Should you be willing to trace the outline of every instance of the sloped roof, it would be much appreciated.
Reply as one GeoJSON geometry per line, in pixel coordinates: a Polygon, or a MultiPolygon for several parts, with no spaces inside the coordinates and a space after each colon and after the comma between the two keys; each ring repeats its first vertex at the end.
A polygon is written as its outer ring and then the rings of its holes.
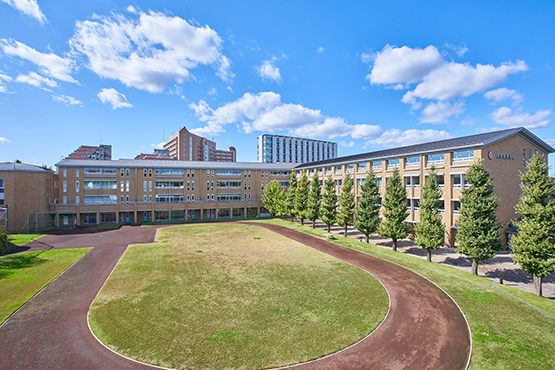
{"type": "Polygon", "coordinates": [[[2,162],[0,165],[0,172],[27,172],[46,173],[53,172],[52,170],[43,168],[39,166],[28,164],[22,163],[6,162],[2,162]]]}
{"type": "Polygon", "coordinates": [[[339,157],[332,159],[302,164],[294,168],[298,169],[356,162],[367,160],[402,156],[412,154],[427,153],[440,151],[444,151],[450,149],[462,149],[477,148],[487,146],[515,135],[520,134],[530,141],[549,153],[555,152],[553,148],[524,127],[520,127],[510,129],[479,134],[449,139],[388,149],[349,156],[339,157]]]}

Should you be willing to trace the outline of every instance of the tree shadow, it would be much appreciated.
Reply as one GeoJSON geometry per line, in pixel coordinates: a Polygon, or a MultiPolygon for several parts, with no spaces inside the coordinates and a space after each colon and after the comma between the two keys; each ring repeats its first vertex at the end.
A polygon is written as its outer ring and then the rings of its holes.
{"type": "Polygon", "coordinates": [[[0,259],[0,279],[2,279],[16,271],[22,269],[39,265],[43,263],[47,262],[47,260],[40,257],[41,253],[26,253],[14,255],[9,255],[5,256],[0,259]]]}

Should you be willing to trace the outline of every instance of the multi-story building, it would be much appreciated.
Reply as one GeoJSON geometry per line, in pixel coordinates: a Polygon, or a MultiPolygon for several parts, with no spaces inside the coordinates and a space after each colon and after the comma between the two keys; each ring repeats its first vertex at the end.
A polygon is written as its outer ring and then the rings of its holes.
{"type": "Polygon", "coordinates": [[[170,156],[178,158],[179,160],[194,161],[236,162],[236,149],[233,147],[229,147],[227,151],[216,149],[216,144],[215,142],[191,133],[184,127],[180,131],[172,135],[168,141],[164,146],[164,149],[168,150],[170,156]]]}
{"type": "Polygon", "coordinates": [[[257,161],[260,163],[303,163],[319,161],[336,158],[338,156],[337,143],[310,139],[276,135],[265,134],[257,137],[257,161]]]}
{"type": "Polygon", "coordinates": [[[443,222],[446,226],[448,244],[454,246],[459,213],[461,192],[468,184],[465,180],[465,174],[474,162],[481,161],[493,180],[494,192],[499,200],[497,216],[504,229],[517,217],[514,208],[521,194],[519,173],[524,172],[527,161],[537,152],[541,153],[547,162],[547,154],[555,151],[552,147],[523,127],[499,131],[366,153],[299,165],[294,169],[308,172],[312,176],[316,170],[323,180],[331,176],[334,180],[339,194],[343,179],[347,173],[354,178],[354,193],[358,196],[359,188],[370,170],[375,172],[382,196],[385,191],[385,184],[392,175],[394,169],[398,169],[403,178],[407,194],[407,208],[410,212],[407,222],[412,223],[419,222],[419,204],[421,188],[432,165],[436,168],[437,181],[442,191],[442,202],[443,222]]]}
{"type": "Polygon", "coordinates": [[[177,160],[177,158],[170,156],[169,151],[170,150],[162,149],[154,149],[154,153],[147,153],[149,154],[142,153],[136,156],[135,159],[146,160],[144,159],[153,160],[177,160]]]}
{"type": "MultiPolygon", "coordinates": [[[[27,227],[29,222],[28,215],[32,214],[45,217],[50,218],[47,214],[50,204],[54,203],[56,190],[55,183],[57,176],[52,170],[38,166],[21,163],[4,162],[6,163],[0,163],[0,203],[3,207],[2,216],[7,218],[7,223],[7,228],[10,233],[14,233],[27,232],[27,227]]],[[[35,217],[31,222],[37,223],[35,217]]]]}
{"type": "Polygon", "coordinates": [[[97,147],[91,146],[82,146],[77,149],[65,159],[82,159],[105,160],[111,160],[112,149],[111,145],[104,145],[102,144],[97,147]]]}
{"type": "Polygon", "coordinates": [[[261,201],[263,190],[270,181],[277,179],[285,189],[289,186],[291,164],[229,163],[194,161],[134,160],[93,161],[87,160],[65,160],[57,163],[59,178],[58,201],[50,206],[50,211],[56,214],[72,214],[77,225],[109,223],[138,223],[164,221],[257,217],[267,214],[261,201]]]}

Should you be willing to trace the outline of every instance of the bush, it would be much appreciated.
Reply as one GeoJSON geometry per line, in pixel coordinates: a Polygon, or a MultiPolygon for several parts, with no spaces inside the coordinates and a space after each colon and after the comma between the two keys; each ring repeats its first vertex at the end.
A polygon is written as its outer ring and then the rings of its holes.
{"type": "Polygon", "coordinates": [[[0,225],[0,254],[4,253],[8,248],[8,234],[7,229],[3,226],[0,225]]]}

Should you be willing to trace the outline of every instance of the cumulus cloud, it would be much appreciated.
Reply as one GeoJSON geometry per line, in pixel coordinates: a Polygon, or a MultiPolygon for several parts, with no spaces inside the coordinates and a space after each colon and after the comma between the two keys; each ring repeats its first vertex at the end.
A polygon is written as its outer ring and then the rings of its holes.
{"type": "Polygon", "coordinates": [[[126,96],[120,93],[116,90],[112,88],[108,89],[101,89],[97,96],[103,104],[108,104],[112,105],[112,109],[123,108],[128,108],[132,107],[132,104],[128,103],[126,96]]]}
{"type": "Polygon", "coordinates": [[[20,42],[10,39],[1,39],[0,45],[3,51],[8,55],[17,56],[33,63],[40,67],[42,73],[59,80],[74,83],[78,83],[71,75],[73,64],[72,60],[68,58],[63,58],[53,53],[42,53],[20,42]]]}
{"type": "Polygon", "coordinates": [[[269,80],[274,82],[281,83],[282,79],[281,74],[279,68],[275,66],[275,62],[280,59],[287,57],[283,56],[279,58],[274,56],[272,59],[263,61],[262,65],[260,65],[257,69],[259,75],[264,81],[269,80]]]}
{"type": "Polygon", "coordinates": [[[550,117],[552,113],[551,109],[537,111],[536,114],[523,113],[519,109],[515,111],[507,107],[501,107],[493,112],[491,116],[492,120],[507,127],[518,127],[522,126],[530,129],[534,129],[548,126],[551,120],[550,117]]]}
{"type": "Polygon", "coordinates": [[[45,90],[52,91],[46,87],[54,88],[58,86],[57,82],[48,78],[41,76],[34,72],[31,72],[27,75],[19,75],[16,79],[17,82],[25,83],[36,87],[45,90]]]}
{"type": "Polygon", "coordinates": [[[11,141],[4,137],[0,137],[0,142],[5,143],[10,143],[11,141]]]}
{"type": "Polygon", "coordinates": [[[211,95],[217,95],[217,91],[218,92],[216,88],[213,87],[209,89],[208,94],[211,95]]]}
{"type": "Polygon", "coordinates": [[[83,102],[80,101],[70,96],[64,95],[54,96],[55,95],[52,96],[54,101],[62,103],[69,106],[74,105],[83,106],[83,102]]]}
{"type": "Polygon", "coordinates": [[[489,100],[490,100],[490,104],[497,104],[502,103],[508,100],[512,100],[513,101],[512,105],[514,106],[519,104],[523,101],[523,96],[519,94],[514,90],[512,90],[505,88],[500,88],[498,89],[489,91],[484,94],[484,97],[489,100]]]}
{"type": "Polygon", "coordinates": [[[151,147],[155,149],[164,149],[164,144],[165,146],[166,142],[161,142],[157,144],[151,144],[151,147]]]}
{"type": "Polygon", "coordinates": [[[247,93],[235,101],[227,103],[216,109],[212,109],[206,102],[202,100],[189,106],[195,113],[199,120],[207,124],[203,127],[190,130],[196,135],[213,136],[225,131],[224,126],[228,124],[238,124],[246,134],[257,131],[272,132],[280,130],[286,130],[295,135],[309,137],[327,137],[331,138],[354,135],[358,138],[374,135],[379,126],[359,125],[350,125],[341,117],[329,117],[322,114],[320,110],[311,109],[297,104],[283,103],[279,94],[272,92],[263,92],[256,94],[247,93]]]}
{"type": "Polygon", "coordinates": [[[368,141],[369,144],[376,147],[394,147],[405,146],[427,142],[442,140],[452,138],[451,134],[445,131],[431,130],[433,129],[423,130],[411,129],[403,131],[396,129],[388,129],[379,137],[368,141]]]}
{"type": "Polygon", "coordinates": [[[4,84],[4,82],[8,82],[12,81],[12,78],[10,76],[0,73],[0,93],[6,93],[8,92],[7,88],[4,84]]]}
{"type": "MultiPolygon", "coordinates": [[[[414,49],[404,46],[399,48],[394,46],[386,45],[381,52],[377,53],[374,59],[374,64],[371,73],[365,77],[373,84],[408,84],[416,82],[420,80],[445,62],[438,50],[433,46],[429,46],[424,49],[414,49]]],[[[362,61],[369,61],[369,55],[363,54],[362,61]]]]}
{"type": "Polygon", "coordinates": [[[17,10],[27,15],[36,19],[41,23],[45,23],[47,19],[40,9],[36,0],[0,0],[11,6],[17,10]]]}
{"type": "Polygon", "coordinates": [[[355,147],[355,142],[353,141],[348,142],[344,141],[342,141],[338,144],[341,146],[347,148],[351,148],[355,147]]]}
{"type": "Polygon", "coordinates": [[[151,92],[162,92],[171,81],[181,83],[193,78],[191,71],[201,65],[208,65],[215,69],[218,76],[227,81],[233,78],[230,61],[222,52],[222,40],[216,31],[207,26],[196,26],[177,16],[173,17],[157,12],[142,13],[138,11],[138,17],[128,18],[120,14],[105,16],[94,15],[90,20],[77,21],[76,30],[70,42],[73,52],[85,55],[88,59],[88,67],[99,76],[120,81],[126,85],[151,92]]]}
{"type": "Polygon", "coordinates": [[[464,45],[457,46],[450,44],[445,44],[445,48],[453,51],[460,57],[462,57],[465,53],[469,51],[469,49],[464,45]]]}
{"type": "Polygon", "coordinates": [[[325,49],[324,48],[320,46],[321,47],[318,47],[316,51],[318,52],[316,53],[320,53],[324,52],[325,49]]]}
{"type": "Polygon", "coordinates": [[[452,104],[448,102],[443,102],[432,102],[427,105],[422,112],[422,116],[420,122],[424,123],[437,124],[447,123],[449,117],[456,116],[464,112],[464,103],[459,102],[452,104]]]}

